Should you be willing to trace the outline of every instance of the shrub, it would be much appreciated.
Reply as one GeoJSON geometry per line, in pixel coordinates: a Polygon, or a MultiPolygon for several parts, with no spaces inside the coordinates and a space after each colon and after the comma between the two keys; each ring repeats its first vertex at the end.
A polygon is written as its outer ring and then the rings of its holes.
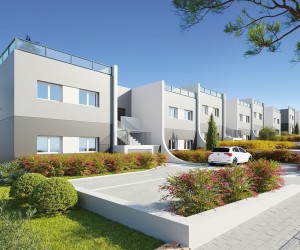
{"type": "Polygon", "coordinates": [[[259,193],[266,192],[281,188],[284,184],[284,181],[281,175],[283,171],[282,167],[275,161],[269,161],[262,159],[260,159],[260,160],[248,163],[247,167],[252,174],[253,174],[252,178],[254,186],[254,190],[259,193]]]}
{"type": "Polygon", "coordinates": [[[65,154],[43,155],[31,155],[18,158],[18,162],[27,172],[39,173],[45,176],[49,177],[72,176],[88,176],[96,174],[102,174],[111,172],[113,173],[131,169],[152,168],[159,165],[163,165],[167,162],[167,157],[161,153],[152,155],[148,153],[117,154],[101,153],[92,153],[90,154],[65,154]]]}
{"type": "Polygon", "coordinates": [[[206,163],[208,159],[208,157],[211,152],[203,149],[199,149],[195,150],[180,150],[172,151],[172,154],[176,157],[183,160],[196,163],[206,163]]]}
{"type": "Polygon", "coordinates": [[[16,199],[27,201],[29,196],[37,185],[44,181],[46,179],[43,175],[34,173],[31,173],[23,175],[15,181],[11,187],[10,192],[10,196],[16,199]]]}
{"type": "Polygon", "coordinates": [[[263,151],[253,150],[249,150],[249,151],[252,155],[255,160],[263,159],[276,161],[286,163],[294,163],[299,164],[300,162],[300,155],[298,154],[296,154],[288,150],[271,150],[263,151]]]}
{"type": "Polygon", "coordinates": [[[186,173],[181,173],[176,176],[171,176],[167,178],[167,182],[159,188],[168,192],[163,198],[164,201],[170,198],[174,199],[170,204],[171,211],[174,211],[181,215],[188,216],[208,210],[223,205],[224,203],[222,199],[222,196],[218,189],[218,178],[216,178],[212,171],[196,169],[197,170],[192,170],[186,173]]]}
{"type": "Polygon", "coordinates": [[[29,198],[30,204],[35,208],[36,208],[39,213],[52,214],[60,212],[64,212],[69,209],[73,207],[78,201],[77,192],[73,186],[68,181],[58,177],[54,177],[46,180],[41,183],[34,189],[29,198]]]}
{"type": "Polygon", "coordinates": [[[300,135],[282,135],[277,138],[281,141],[287,141],[296,142],[300,141],[300,135]]]}
{"type": "Polygon", "coordinates": [[[292,142],[274,141],[253,140],[249,140],[245,141],[241,140],[243,141],[221,141],[217,144],[220,146],[237,146],[242,147],[247,150],[265,150],[284,149],[291,149],[296,148],[296,143],[292,142]]]}
{"type": "Polygon", "coordinates": [[[220,187],[219,188],[221,191],[223,199],[225,203],[229,203],[247,198],[256,195],[253,189],[253,183],[251,178],[253,177],[252,172],[243,167],[231,166],[215,171],[218,178],[220,187]]]}
{"type": "Polygon", "coordinates": [[[11,184],[17,179],[21,176],[26,173],[25,171],[20,165],[18,161],[10,161],[12,162],[8,162],[0,163],[0,180],[1,180],[6,184],[11,184]]]}
{"type": "Polygon", "coordinates": [[[249,197],[254,196],[258,193],[266,192],[277,189],[283,186],[284,182],[281,177],[282,169],[275,161],[258,160],[260,161],[250,163],[246,166],[233,166],[215,171],[211,170],[205,170],[197,169],[171,176],[168,177],[166,182],[159,188],[163,191],[167,192],[163,197],[164,200],[169,200],[169,204],[170,210],[184,216],[188,216],[208,210],[226,204],[249,197]]]}
{"type": "Polygon", "coordinates": [[[259,139],[261,140],[276,141],[277,139],[277,133],[275,129],[270,127],[265,127],[259,131],[259,139]]]}
{"type": "Polygon", "coordinates": [[[295,128],[295,134],[298,135],[299,135],[299,123],[296,123],[295,128]]]}

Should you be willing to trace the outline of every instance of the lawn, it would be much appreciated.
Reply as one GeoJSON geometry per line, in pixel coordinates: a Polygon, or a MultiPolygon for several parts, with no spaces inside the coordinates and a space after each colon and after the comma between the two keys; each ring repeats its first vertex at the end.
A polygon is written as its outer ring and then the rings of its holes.
{"type": "MultiPolygon", "coordinates": [[[[47,249],[85,249],[137,249],[154,249],[162,245],[162,241],[152,238],[129,228],[119,224],[80,208],[76,207],[75,209],[66,214],[58,215],[50,217],[37,217],[30,220],[26,225],[26,227],[31,228],[40,239],[43,247],[47,249]]],[[[1,199],[5,199],[10,187],[0,186],[0,195],[1,199]]],[[[24,210],[20,208],[15,208],[13,209],[24,210]]]]}

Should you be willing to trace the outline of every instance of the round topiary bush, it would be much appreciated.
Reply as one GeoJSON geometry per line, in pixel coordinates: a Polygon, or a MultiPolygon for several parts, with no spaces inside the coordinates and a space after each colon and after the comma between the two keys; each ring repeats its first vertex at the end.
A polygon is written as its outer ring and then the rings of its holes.
{"type": "Polygon", "coordinates": [[[29,198],[29,201],[32,206],[37,209],[38,213],[55,214],[53,213],[63,212],[72,207],[77,203],[78,199],[77,192],[73,186],[68,181],[58,177],[54,177],[46,180],[41,183],[34,189],[29,198]]]}
{"type": "Polygon", "coordinates": [[[36,186],[42,182],[46,179],[46,177],[40,174],[34,173],[30,173],[23,175],[16,180],[12,185],[10,191],[10,197],[12,197],[16,199],[27,201],[30,195],[36,186]]]}

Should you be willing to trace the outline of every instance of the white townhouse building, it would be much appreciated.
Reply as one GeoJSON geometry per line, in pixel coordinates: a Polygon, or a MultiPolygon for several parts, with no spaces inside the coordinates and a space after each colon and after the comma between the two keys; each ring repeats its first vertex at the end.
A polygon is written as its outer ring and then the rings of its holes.
{"type": "Polygon", "coordinates": [[[264,123],[266,127],[270,127],[276,130],[277,134],[280,135],[281,135],[281,114],[280,110],[275,108],[271,106],[269,107],[265,107],[264,110],[264,123]]]}
{"type": "Polygon", "coordinates": [[[284,131],[290,133],[290,134],[294,133],[295,126],[296,122],[296,110],[293,108],[289,106],[288,107],[282,108],[280,108],[281,116],[281,131],[284,132],[284,131]]]}

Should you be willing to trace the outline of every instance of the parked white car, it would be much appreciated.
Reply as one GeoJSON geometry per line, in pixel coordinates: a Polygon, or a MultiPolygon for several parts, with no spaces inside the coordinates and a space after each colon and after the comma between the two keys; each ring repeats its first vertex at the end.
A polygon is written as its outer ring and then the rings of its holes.
{"type": "Polygon", "coordinates": [[[242,148],[240,147],[218,147],[213,149],[211,154],[209,155],[208,160],[209,165],[220,164],[232,164],[245,163],[251,161],[252,161],[252,155],[242,148]]]}

